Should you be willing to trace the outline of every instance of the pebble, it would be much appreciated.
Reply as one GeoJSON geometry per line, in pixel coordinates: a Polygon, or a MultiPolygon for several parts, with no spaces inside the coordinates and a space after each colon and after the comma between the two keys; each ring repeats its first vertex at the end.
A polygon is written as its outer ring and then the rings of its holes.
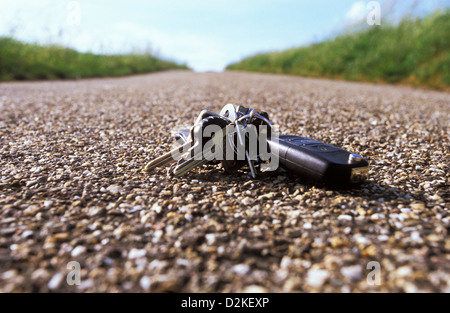
{"type": "Polygon", "coordinates": [[[56,234],[51,237],[50,238],[55,241],[61,242],[66,241],[69,239],[69,234],[67,233],[58,233],[56,234]]]}
{"type": "Polygon", "coordinates": [[[254,199],[253,199],[249,197],[245,197],[245,198],[241,200],[241,203],[245,205],[252,205],[254,203],[254,199]]]}
{"type": "Polygon", "coordinates": [[[59,288],[64,279],[64,275],[61,273],[57,273],[55,274],[54,274],[48,283],[48,285],[47,285],[50,290],[55,290],[59,288]]]}
{"type": "Polygon", "coordinates": [[[162,208],[159,204],[155,203],[154,203],[151,208],[151,210],[157,213],[158,214],[162,212],[162,208]]]}
{"type": "Polygon", "coordinates": [[[321,287],[330,276],[330,274],[327,270],[319,269],[310,269],[307,274],[307,284],[312,287],[321,287]]]}
{"type": "Polygon", "coordinates": [[[151,287],[152,283],[152,282],[151,278],[147,276],[143,276],[140,280],[140,283],[139,281],[141,288],[145,291],[149,291],[151,287]]]}
{"type": "Polygon", "coordinates": [[[280,264],[280,268],[284,269],[288,269],[289,267],[293,265],[292,259],[290,257],[286,256],[284,256],[281,261],[280,264]]]}
{"type": "Polygon", "coordinates": [[[338,220],[343,221],[352,221],[352,216],[348,215],[340,215],[338,218],[338,220]]]}
{"type": "Polygon", "coordinates": [[[30,206],[24,210],[24,214],[27,215],[34,215],[40,211],[40,207],[38,206],[32,206],[34,205],[30,206]]]}
{"type": "Polygon", "coordinates": [[[215,244],[216,240],[216,236],[213,234],[206,234],[205,237],[206,240],[208,245],[212,245],[215,244]]]}
{"type": "Polygon", "coordinates": [[[95,283],[93,279],[86,279],[88,280],[83,280],[79,283],[81,284],[77,286],[77,289],[80,291],[85,291],[94,287],[95,285],[95,283]]]}
{"type": "Polygon", "coordinates": [[[250,285],[245,287],[242,292],[245,293],[266,293],[269,291],[266,288],[258,285],[250,285]]]}
{"type": "Polygon", "coordinates": [[[446,189],[449,179],[447,119],[450,109],[448,93],[407,87],[340,82],[265,74],[165,72],[126,78],[1,84],[2,104],[0,136],[6,144],[0,146],[0,170],[0,260],[3,264],[0,290],[8,292],[140,292],[315,292],[445,292],[450,290],[447,259],[450,243],[447,232],[450,225],[446,189]],[[280,133],[311,137],[363,155],[370,163],[369,180],[357,188],[342,190],[313,185],[282,170],[262,173],[255,179],[249,179],[246,166],[229,176],[216,163],[202,166],[181,177],[167,177],[167,169],[157,169],[151,173],[140,172],[147,162],[172,148],[174,132],[189,125],[203,108],[216,112],[228,101],[238,104],[258,103],[280,127],[280,133]],[[81,264],[81,288],[65,284],[66,263],[73,260],[81,264]],[[381,267],[381,286],[371,286],[366,283],[367,263],[379,260],[381,267]]]}
{"type": "Polygon", "coordinates": [[[75,258],[76,258],[80,256],[86,252],[86,247],[82,246],[76,246],[71,252],[71,256],[75,258]]]}
{"type": "Polygon", "coordinates": [[[250,267],[246,264],[239,264],[234,266],[233,265],[232,271],[237,274],[242,276],[247,274],[250,270],[250,267]]]}
{"type": "Polygon", "coordinates": [[[122,187],[118,185],[111,185],[107,187],[106,190],[113,194],[116,194],[121,192],[122,191],[122,187]]]}
{"type": "Polygon", "coordinates": [[[411,276],[412,272],[413,272],[411,268],[407,266],[405,266],[398,268],[395,272],[397,277],[407,277],[411,276]]]}
{"type": "Polygon", "coordinates": [[[345,277],[350,280],[357,281],[361,280],[363,277],[363,269],[361,265],[352,265],[354,266],[343,267],[341,270],[341,274],[345,277]]]}
{"type": "Polygon", "coordinates": [[[137,259],[142,258],[146,256],[147,252],[145,249],[137,249],[133,248],[133,250],[132,248],[128,254],[128,258],[131,259],[137,259]]]}
{"type": "Polygon", "coordinates": [[[416,210],[421,211],[425,209],[425,204],[423,203],[413,203],[409,206],[414,210],[416,210]]]}

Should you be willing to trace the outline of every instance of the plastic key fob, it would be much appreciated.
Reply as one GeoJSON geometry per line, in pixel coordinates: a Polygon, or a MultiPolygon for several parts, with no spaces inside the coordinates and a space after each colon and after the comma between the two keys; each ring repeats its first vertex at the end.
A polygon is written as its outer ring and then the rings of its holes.
{"type": "Polygon", "coordinates": [[[289,171],[313,181],[315,183],[336,186],[346,186],[364,181],[368,173],[369,165],[367,161],[359,155],[352,153],[340,148],[315,140],[303,137],[290,135],[280,135],[278,142],[269,140],[269,146],[271,149],[278,148],[280,166],[289,171]]]}

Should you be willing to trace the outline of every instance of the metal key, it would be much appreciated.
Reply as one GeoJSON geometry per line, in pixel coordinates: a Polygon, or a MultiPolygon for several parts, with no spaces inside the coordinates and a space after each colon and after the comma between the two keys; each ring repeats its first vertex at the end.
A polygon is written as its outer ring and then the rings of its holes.
{"type": "Polygon", "coordinates": [[[160,157],[153,160],[146,165],[143,170],[145,172],[150,172],[159,167],[166,167],[178,161],[184,155],[191,151],[195,148],[198,143],[196,139],[201,138],[198,136],[202,136],[202,123],[200,122],[195,125],[191,128],[189,132],[190,134],[188,139],[185,143],[178,147],[165,154],[160,157]],[[180,158],[176,158],[177,155],[180,158]]]}
{"type": "MultiPolygon", "coordinates": [[[[208,125],[217,124],[222,128],[229,124],[229,120],[211,112],[204,110],[200,114],[195,125],[191,128],[188,140],[183,144],[160,157],[148,163],[143,170],[145,172],[150,172],[159,167],[166,167],[175,163],[178,162],[175,168],[175,172],[178,168],[182,168],[186,165],[186,159],[181,158],[183,155],[190,154],[191,157],[187,159],[188,160],[195,158],[195,162],[202,158],[197,154],[194,153],[200,148],[199,145],[203,145],[204,142],[210,140],[203,138],[203,131],[208,125]],[[206,118],[199,119],[204,116],[206,118]]],[[[203,164],[210,160],[206,160],[203,164]]]]}
{"type": "Polygon", "coordinates": [[[162,167],[167,167],[180,159],[174,158],[174,156],[178,156],[180,157],[195,148],[198,141],[199,136],[202,136],[202,124],[205,119],[211,116],[220,117],[220,115],[216,113],[206,110],[202,110],[198,116],[194,124],[189,131],[189,138],[179,138],[186,143],[184,143],[178,147],[148,163],[142,171],[145,172],[150,172],[157,168],[162,167]],[[187,152],[186,149],[190,149],[187,152]]]}
{"type": "Polygon", "coordinates": [[[212,138],[209,139],[199,152],[195,149],[190,151],[196,152],[186,159],[178,163],[175,167],[171,173],[176,176],[181,176],[188,172],[194,168],[207,163],[211,161],[216,153],[220,153],[221,151],[217,152],[217,151],[212,152],[210,148],[205,152],[205,147],[212,145],[216,148],[222,149],[223,145],[223,141],[225,137],[227,131],[226,127],[229,123],[228,120],[220,116],[211,116],[203,120],[203,128],[206,124],[210,125],[213,124],[218,125],[221,129],[221,131],[215,133],[212,138]]]}
{"type": "MultiPolygon", "coordinates": [[[[146,172],[150,172],[159,167],[165,167],[177,161],[173,156],[177,154],[178,152],[178,154],[188,148],[192,148],[193,142],[189,140],[184,144],[181,146],[174,149],[160,157],[157,158],[150,162],[144,167],[143,171],[146,172]]],[[[188,151],[184,152],[187,153],[188,151]]]]}
{"type": "MultiPolygon", "coordinates": [[[[235,106],[231,104],[227,104],[222,110],[220,114],[223,115],[228,115],[232,122],[236,126],[237,140],[240,146],[243,147],[246,139],[242,133],[242,128],[246,128],[248,124],[254,123],[253,119],[257,117],[260,123],[262,118],[266,124],[271,125],[266,112],[262,112],[258,109],[249,109],[242,106],[235,107],[235,106]]],[[[243,166],[246,162],[250,170],[250,174],[252,178],[256,178],[256,173],[255,160],[251,159],[251,158],[247,145],[245,148],[245,161],[233,160],[225,160],[222,162],[223,166],[228,173],[232,173],[243,166]]],[[[234,138],[229,138],[232,140],[234,138]]]]}

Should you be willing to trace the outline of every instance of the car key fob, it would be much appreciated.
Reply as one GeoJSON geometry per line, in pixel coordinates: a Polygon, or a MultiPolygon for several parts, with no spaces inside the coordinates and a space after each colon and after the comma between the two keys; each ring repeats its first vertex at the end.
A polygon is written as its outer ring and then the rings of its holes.
{"type": "Polygon", "coordinates": [[[288,171],[309,179],[316,183],[321,183],[326,185],[343,186],[361,182],[365,179],[368,173],[368,162],[359,155],[352,153],[340,148],[315,140],[303,137],[290,135],[280,135],[278,141],[269,139],[269,146],[271,150],[278,150],[280,166],[288,171]]]}

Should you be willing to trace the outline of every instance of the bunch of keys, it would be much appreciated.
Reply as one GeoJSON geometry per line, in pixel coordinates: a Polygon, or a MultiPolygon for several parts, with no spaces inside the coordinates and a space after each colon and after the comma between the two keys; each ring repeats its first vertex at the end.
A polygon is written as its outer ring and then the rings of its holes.
{"type": "Polygon", "coordinates": [[[147,164],[143,171],[150,172],[159,167],[169,167],[168,175],[180,176],[184,175],[196,167],[211,162],[221,161],[223,167],[227,173],[233,173],[244,166],[248,166],[251,177],[255,178],[263,166],[275,159],[275,167],[265,167],[266,170],[273,170],[280,167],[314,183],[343,186],[359,183],[367,177],[368,171],[368,162],[359,155],[319,141],[303,137],[290,135],[280,135],[276,133],[267,113],[257,109],[253,109],[227,104],[219,114],[206,110],[202,111],[191,128],[177,132],[176,139],[180,146],[147,164]],[[217,130],[213,133],[204,131],[213,126],[217,130]]]}

